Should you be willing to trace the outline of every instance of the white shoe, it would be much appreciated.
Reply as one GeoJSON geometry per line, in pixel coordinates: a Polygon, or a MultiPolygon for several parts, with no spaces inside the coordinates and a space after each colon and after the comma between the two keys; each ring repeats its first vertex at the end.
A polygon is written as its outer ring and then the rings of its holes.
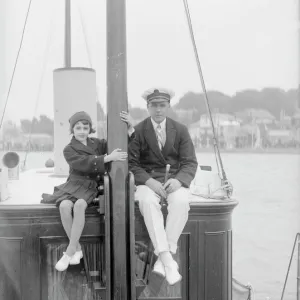
{"type": "Polygon", "coordinates": [[[152,273],[153,272],[159,275],[164,277],[166,276],[165,269],[165,268],[162,262],[159,257],[158,257],[154,265],[153,269],[152,273]]]}
{"type": "Polygon", "coordinates": [[[83,254],[81,249],[80,251],[76,251],[74,255],[72,256],[70,261],[70,265],[76,265],[80,263],[81,258],[83,258],[83,254]]]}
{"type": "Polygon", "coordinates": [[[165,265],[165,269],[166,279],[169,285],[173,285],[181,281],[182,277],[178,271],[178,265],[175,260],[167,265],[165,265]]]}
{"type": "Polygon", "coordinates": [[[61,259],[56,263],[55,267],[57,271],[65,271],[68,267],[70,263],[71,257],[69,256],[64,252],[63,251],[63,255],[61,259]]]}

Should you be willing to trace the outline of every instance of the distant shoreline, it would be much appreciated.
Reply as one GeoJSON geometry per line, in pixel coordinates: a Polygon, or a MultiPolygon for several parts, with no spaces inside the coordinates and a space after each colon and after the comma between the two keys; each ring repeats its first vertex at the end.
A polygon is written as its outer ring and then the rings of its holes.
{"type": "MultiPolygon", "coordinates": [[[[300,155],[300,148],[270,148],[266,149],[238,148],[234,148],[232,149],[220,149],[220,153],[238,153],[259,154],[291,154],[300,155]]],[[[209,147],[211,148],[196,148],[196,153],[214,153],[214,152],[213,148],[209,147]]],[[[21,153],[25,153],[28,151],[20,150],[0,150],[0,154],[3,154],[10,151],[13,152],[21,153]]],[[[29,151],[28,154],[31,153],[54,153],[54,151],[29,151]]]]}
{"type": "MultiPolygon", "coordinates": [[[[235,148],[233,149],[220,149],[220,153],[240,153],[259,154],[291,154],[300,155],[300,148],[272,148],[264,149],[258,148],[260,149],[244,148],[235,148]]],[[[213,148],[197,148],[196,151],[198,153],[212,153],[214,152],[213,148]]]]}

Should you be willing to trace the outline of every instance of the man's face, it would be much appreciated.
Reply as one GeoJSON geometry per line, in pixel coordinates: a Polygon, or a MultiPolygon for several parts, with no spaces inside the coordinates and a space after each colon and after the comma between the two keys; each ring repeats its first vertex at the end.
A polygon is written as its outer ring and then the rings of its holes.
{"type": "Polygon", "coordinates": [[[157,123],[161,123],[166,117],[168,110],[170,106],[169,102],[165,101],[161,102],[150,102],[147,107],[150,115],[155,122],[157,123]]]}

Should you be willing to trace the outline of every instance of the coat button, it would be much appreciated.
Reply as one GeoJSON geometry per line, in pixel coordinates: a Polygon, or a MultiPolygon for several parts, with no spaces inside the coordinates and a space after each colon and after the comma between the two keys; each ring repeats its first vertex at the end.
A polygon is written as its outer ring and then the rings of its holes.
{"type": "Polygon", "coordinates": [[[96,175],[98,176],[95,178],[100,179],[100,175],[96,175]]]}
{"type": "Polygon", "coordinates": [[[95,165],[97,165],[96,161],[94,164],[95,165]]]}

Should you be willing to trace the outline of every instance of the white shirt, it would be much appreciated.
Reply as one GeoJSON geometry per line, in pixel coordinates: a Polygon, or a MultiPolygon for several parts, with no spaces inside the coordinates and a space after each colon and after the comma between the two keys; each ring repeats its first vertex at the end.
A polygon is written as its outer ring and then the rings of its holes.
{"type": "Polygon", "coordinates": [[[166,117],[160,124],[156,123],[151,117],[151,121],[155,131],[156,132],[158,125],[160,125],[162,130],[162,132],[164,135],[165,137],[166,135],[166,117]]]}
{"type": "Polygon", "coordinates": [[[151,121],[157,136],[157,138],[160,150],[162,150],[166,141],[166,119],[159,124],[157,123],[151,118],[151,121]],[[159,126],[161,127],[160,134],[160,139],[159,138],[157,134],[157,127],[159,126]],[[161,142],[158,140],[163,139],[161,141],[161,142]]]}

